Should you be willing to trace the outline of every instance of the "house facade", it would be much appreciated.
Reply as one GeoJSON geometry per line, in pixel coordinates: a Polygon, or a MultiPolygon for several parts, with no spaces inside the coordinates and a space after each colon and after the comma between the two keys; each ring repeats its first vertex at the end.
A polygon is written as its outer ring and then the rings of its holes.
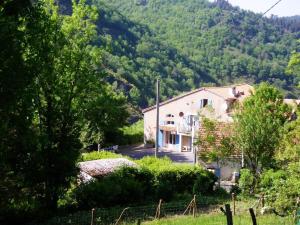
{"type": "MultiPolygon", "coordinates": [[[[232,111],[234,103],[241,103],[246,97],[250,96],[254,89],[251,85],[245,84],[241,84],[223,87],[203,87],[181,95],[160,103],[159,112],[159,138],[158,143],[160,150],[166,150],[179,152],[190,151],[196,151],[201,152],[201,149],[197,149],[197,146],[193,146],[197,138],[201,138],[201,119],[201,115],[213,119],[221,124],[231,123],[233,121],[232,116],[232,111]]],[[[198,163],[202,164],[206,169],[212,170],[223,180],[230,180],[235,172],[238,172],[242,165],[242,161],[241,156],[234,156],[227,159],[226,162],[221,165],[217,165],[215,162],[208,164],[200,160],[198,163]]],[[[156,105],[143,110],[144,118],[144,143],[150,142],[154,143],[156,138],[156,105]]],[[[283,100],[288,104],[296,106],[300,104],[300,100],[288,99],[283,100]]]]}
{"type": "MultiPolygon", "coordinates": [[[[227,122],[232,122],[231,111],[233,103],[237,101],[241,101],[250,94],[253,89],[253,87],[247,84],[242,84],[240,85],[222,87],[204,87],[181,95],[161,103],[160,102],[159,115],[159,137],[158,144],[161,149],[176,151],[180,152],[185,151],[192,151],[194,141],[197,137],[197,133],[200,125],[199,118],[199,113],[204,116],[208,117],[212,117],[218,121],[227,122]]],[[[143,110],[144,118],[144,142],[156,142],[156,105],[143,110]]]]}

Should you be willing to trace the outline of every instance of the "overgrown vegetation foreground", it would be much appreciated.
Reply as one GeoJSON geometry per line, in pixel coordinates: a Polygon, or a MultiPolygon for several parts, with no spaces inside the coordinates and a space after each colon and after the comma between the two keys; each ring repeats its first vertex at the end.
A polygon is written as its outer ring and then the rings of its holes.
{"type": "MultiPolygon", "coordinates": [[[[217,214],[213,214],[211,215],[201,215],[195,218],[191,217],[188,217],[178,216],[165,219],[148,222],[143,223],[143,224],[148,225],[180,225],[184,224],[193,225],[222,225],[226,224],[226,219],[223,215],[217,214]]],[[[268,215],[264,216],[259,216],[257,220],[258,225],[294,225],[294,221],[290,218],[281,218],[277,216],[273,215],[268,215]]],[[[235,216],[233,217],[234,225],[247,225],[252,224],[252,222],[250,216],[245,214],[246,215],[241,215],[235,216]]]]}
{"type": "MultiPolygon", "coordinates": [[[[133,168],[124,167],[107,176],[98,178],[93,182],[82,184],[72,190],[66,197],[65,206],[69,207],[72,206],[78,209],[89,209],[95,207],[109,207],[117,205],[123,205],[152,203],[162,199],[168,201],[186,194],[189,195],[195,194],[206,195],[210,195],[214,194],[213,188],[216,178],[213,174],[197,166],[181,164],[174,164],[169,158],[163,158],[157,159],[153,157],[146,157],[135,161],[138,166],[133,168]]],[[[83,157],[84,160],[111,158],[120,158],[122,155],[104,152],[87,153],[83,157]]]]}

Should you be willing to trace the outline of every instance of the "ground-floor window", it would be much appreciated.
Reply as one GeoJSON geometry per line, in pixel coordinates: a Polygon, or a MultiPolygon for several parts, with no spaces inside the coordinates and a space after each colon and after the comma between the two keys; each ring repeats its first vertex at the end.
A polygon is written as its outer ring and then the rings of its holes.
{"type": "Polygon", "coordinates": [[[169,133],[169,144],[175,144],[176,139],[176,135],[171,133],[169,133]]]}

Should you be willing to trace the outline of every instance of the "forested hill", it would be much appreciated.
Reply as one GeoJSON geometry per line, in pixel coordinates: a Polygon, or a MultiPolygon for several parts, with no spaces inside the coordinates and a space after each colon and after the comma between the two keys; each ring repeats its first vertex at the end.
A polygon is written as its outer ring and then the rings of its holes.
{"type": "Polygon", "coordinates": [[[161,91],[164,100],[183,91],[187,91],[200,86],[216,84],[220,85],[237,82],[257,83],[263,80],[268,81],[285,90],[289,97],[293,97],[294,87],[297,82],[293,76],[286,75],[285,71],[291,51],[297,50],[297,41],[300,37],[300,24],[299,17],[283,18],[274,17],[261,19],[261,15],[233,7],[224,0],[211,3],[206,0],[93,0],[93,4],[98,7],[100,15],[98,25],[99,33],[101,39],[99,43],[105,47],[103,58],[103,66],[110,75],[109,81],[127,94],[132,102],[142,107],[153,104],[155,89],[155,77],[161,77],[162,83],[161,91]]]}

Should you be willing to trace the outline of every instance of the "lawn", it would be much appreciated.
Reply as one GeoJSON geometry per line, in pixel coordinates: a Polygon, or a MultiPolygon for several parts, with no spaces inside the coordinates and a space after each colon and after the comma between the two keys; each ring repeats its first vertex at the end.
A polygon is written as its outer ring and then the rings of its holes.
{"type": "MultiPolygon", "coordinates": [[[[194,218],[191,216],[177,216],[164,219],[151,221],[142,223],[142,224],[147,225],[226,225],[226,219],[224,215],[220,214],[208,214],[204,215],[200,215],[194,218]]],[[[257,221],[258,225],[294,225],[293,221],[291,217],[286,218],[282,218],[274,215],[265,215],[263,216],[259,216],[257,217],[257,221]]],[[[251,220],[250,215],[245,214],[243,215],[234,216],[233,220],[234,224],[235,225],[252,225],[252,221],[251,220]]]]}

